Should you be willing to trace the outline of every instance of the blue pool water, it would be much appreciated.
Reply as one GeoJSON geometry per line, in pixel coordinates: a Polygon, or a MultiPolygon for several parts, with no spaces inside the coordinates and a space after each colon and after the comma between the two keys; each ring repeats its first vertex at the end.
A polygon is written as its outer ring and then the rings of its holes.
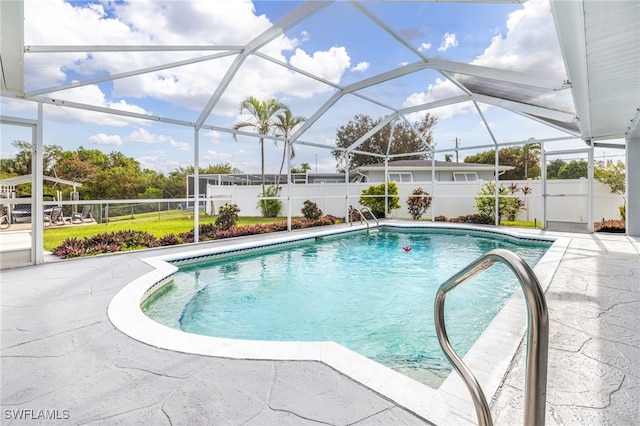
{"type": "MultiPolygon", "coordinates": [[[[434,387],[449,373],[450,368],[438,344],[433,319],[433,305],[437,289],[441,283],[482,254],[495,248],[511,249],[533,267],[551,244],[547,242],[517,241],[511,238],[480,236],[462,232],[400,231],[383,229],[368,236],[362,233],[309,242],[291,247],[243,255],[180,267],[171,283],[143,303],[143,311],[156,321],[187,332],[227,338],[290,341],[333,341],[434,387]]],[[[447,296],[446,317],[448,334],[458,354],[465,354],[517,287],[516,280],[504,265],[496,265],[447,296]]]]}

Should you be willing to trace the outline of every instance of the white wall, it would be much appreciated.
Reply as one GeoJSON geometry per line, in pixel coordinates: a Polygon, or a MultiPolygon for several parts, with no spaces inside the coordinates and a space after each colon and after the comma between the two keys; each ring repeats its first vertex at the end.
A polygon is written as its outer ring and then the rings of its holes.
{"type": "MultiPolygon", "coordinates": [[[[422,218],[431,218],[431,209],[434,208],[436,216],[442,215],[452,217],[476,213],[474,199],[484,182],[437,182],[433,192],[431,182],[413,182],[411,183],[397,183],[401,208],[391,211],[391,218],[410,218],[406,203],[408,196],[418,187],[434,196],[431,207],[422,218]]],[[[315,202],[324,213],[340,217],[344,217],[348,205],[360,207],[358,200],[362,190],[369,187],[372,183],[350,183],[348,201],[345,192],[345,183],[328,183],[326,184],[299,184],[291,185],[291,207],[293,216],[300,216],[303,203],[307,199],[315,202]]],[[[547,206],[548,216],[546,220],[576,222],[586,222],[588,205],[587,200],[588,185],[586,179],[575,180],[547,180],[547,206]]],[[[209,185],[207,192],[209,200],[207,212],[215,214],[221,206],[227,202],[237,204],[240,209],[240,216],[260,216],[261,212],[257,207],[257,198],[261,191],[260,186],[219,186],[209,185]]],[[[611,194],[608,186],[596,181],[594,185],[594,220],[619,219],[618,208],[623,202],[623,196],[611,194]]],[[[527,209],[520,214],[518,220],[534,220],[541,221],[543,217],[543,202],[541,182],[536,180],[514,181],[519,187],[528,186],[533,190],[526,198],[520,191],[517,196],[525,201],[527,209]]],[[[283,207],[279,215],[286,216],[288,207],[287,194],[287,187],[283,186],[281,195],[283,207]]],[[[510,185],[512,181],[505,181],[504,185],[510,185]]]]}

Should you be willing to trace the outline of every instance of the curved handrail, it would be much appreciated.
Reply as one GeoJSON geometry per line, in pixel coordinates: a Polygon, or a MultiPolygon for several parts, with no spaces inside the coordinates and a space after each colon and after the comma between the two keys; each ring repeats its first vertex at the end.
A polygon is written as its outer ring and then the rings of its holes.
{"type": "Polygon", "coordinates": [[[447,292],[488,268],[496,262],[504,263],[516,274],[524,294],[527,308],[528,318],[526,368],[524,396],[524,425],[545,425],[545,413],[548,347],[548,313],[544,293],[532,269],[519,257],[509,250],[495,249],[480,257],[443,283],[439,288],[436,297],[434,311],[436,330],[439,342],[445,354],[465,383],[473,399],[479,425],[492,425],[491,415],[487,401],[476,378],[452,348],[446,332],[444,317],[444,305],[447,292]]]}
{"type": "Polygon", "coordinates": [[[368,211],[371,216],[375,221],[378,228],[380,224],[378,220],[371,210],[367,207],[363,207],[362,209],[358,209],[357,207],[350,206],[350,211],[352,210],[356,211],[361,219],[361,222],[364,221],[367,227],[367,234],[369,234],[370,226],[370,224],[366,217],[365,217],[363,213],[364,211],[368,211]]]}
{"type": "Polygon", "coordinates": [[[377,226],[379,227],[380,224],[377,218],[369,207],[363,207],[362,209],[358,210],[362,217],[364,217],[363,213],[366,212],[368,212],[375,221],[377,226]]]}

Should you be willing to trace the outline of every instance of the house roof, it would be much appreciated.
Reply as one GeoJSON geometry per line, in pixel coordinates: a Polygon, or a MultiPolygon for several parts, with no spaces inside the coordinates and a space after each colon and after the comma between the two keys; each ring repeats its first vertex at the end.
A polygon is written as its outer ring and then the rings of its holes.
{"type": "MultiPolygon", "coordinates": [[[[435,161],[435,166],[436,170],[445,171],[492,171],[496,169],[494,165],[474,163],[460,163],[441,161],[435,161]]],[[[388,161],[388,168],[391,170],[431,170],[432,166],[432,160],[397,160],[397,161],[388,161]]],[[[379,163],[358,167],[357,170],[362,171],[367,171],[384,169],[384,163],[379,163]]],[[[515,167],[506,165],[498,165],[498,171],[506,171],[511,170],[515,167]]]]}

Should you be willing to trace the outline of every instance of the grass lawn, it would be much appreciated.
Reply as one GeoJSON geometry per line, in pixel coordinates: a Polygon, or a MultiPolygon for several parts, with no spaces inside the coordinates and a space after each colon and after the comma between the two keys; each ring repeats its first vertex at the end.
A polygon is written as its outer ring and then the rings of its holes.
{"type": "MultiPolygon", "coordinates": [[[[45,228],[43,238],[44,249],[49,251],[58,246],[67,238],[75,237],[80,238],[90,237],[102,233],[126,230],[134,230],[145,231],[157,237],[161,237],[168,234],[177,234],[193,230],[193,212],[189,211],[177,210],[179,211],[159,212],[138,214],[133,218],[127,216],[121,219],[110,218],[109,223],[77,225],[68,225],[63,227],[49,226],[45,228]]],[[[269,218],[257,217],[240,217],[237,225],[258,224],[286,221],[286,217],[269,218]]],[[[215,222],[216,217],[200,214],[200,224],[211,223],[215,222]]]]}
{"type": "Polygon", "coordinates": [[[502,220],[501,223],[502,226],[516,227],[527,228],[534,228],[541,229],[541,222],[537,222],[519,221],[508,221],[502,220]]]}

